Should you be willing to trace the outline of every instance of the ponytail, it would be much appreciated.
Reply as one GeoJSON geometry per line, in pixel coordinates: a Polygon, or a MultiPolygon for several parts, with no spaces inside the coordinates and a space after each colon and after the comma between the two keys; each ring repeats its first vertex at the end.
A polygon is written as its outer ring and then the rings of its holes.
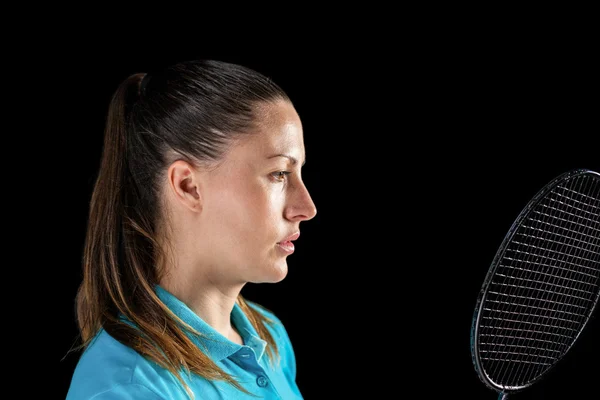
{"type": "Polygon", "coordinates": [[[144,74],[135,74],[126,79],[118,88],[110,102],[104,135],[104,142],[100,168],[92,194],[83,257],[83,282],[79,289],[76,300],[78,324],[84,342],[88,342],[102,326],[101,316],[106,317],[109,310],[103,309],[108,300],[124,315],[131,314],[123,293],[128,289],[121,286],[119,266],[123,261],[124,245],[123,229],[125,212],[126,187],[128,120],[128,116],[131,106],[139,96],[139,86],[144,74]]]}

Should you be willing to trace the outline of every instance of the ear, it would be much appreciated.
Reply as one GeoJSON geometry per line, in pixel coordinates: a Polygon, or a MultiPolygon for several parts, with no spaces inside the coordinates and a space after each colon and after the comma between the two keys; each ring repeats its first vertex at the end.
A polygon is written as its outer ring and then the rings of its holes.
{"type": "Polygon", "coordinates": [[[177,160],[170,165],[167,172],[168,187],[173,199],[176,203],[185,207],[197,213],[202,210],[201,184],[198,172],[191,163],[181,160],[177,160]]]}

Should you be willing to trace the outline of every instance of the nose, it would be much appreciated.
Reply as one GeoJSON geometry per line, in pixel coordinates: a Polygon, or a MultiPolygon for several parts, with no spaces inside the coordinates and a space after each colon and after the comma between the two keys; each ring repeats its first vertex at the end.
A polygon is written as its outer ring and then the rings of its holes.
{"type": "Polygon", "coordinates": [[[288,204],[285,210],[285,218],[291,221],[304,221],[312,219],[316,215],[317,211],[316,207],[304,183],[300,182],[295,190],[291,194],[292,199],[288,204]]]}

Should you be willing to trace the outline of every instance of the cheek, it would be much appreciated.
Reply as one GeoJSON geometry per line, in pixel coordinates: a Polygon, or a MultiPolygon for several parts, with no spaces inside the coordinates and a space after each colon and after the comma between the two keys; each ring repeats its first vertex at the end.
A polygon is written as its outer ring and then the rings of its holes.
{"type": "Polygon", "coordinates": [[[241,186],[234,191],[221,192],[216,198],[212,199],[212,209],[215,213],[214,223],[220,226],[219,230],[226,230],[231,234],[241,239],[240,236],[258,237],[266,235],[275,228],[270,228],[276,224],[281,217],[283,208],[283,194],[280,188],[257,185],[251,186],[241,186]]]}
{"type": "Polygon", "coordinates": [[[242,215],[239,216],[240,219],[244,219],[247,223],[248,230],[257,235],[263,235],[274,229],[273,226],[278,222],[278,218],[281,214],[281,195],[274,191],[268,191],[264,189],[248,195],[243,201],[243,205],[238,209],[242,210],[242,215]]]}
{"type": "Polygon", "coordinates": [[[274,186],[270,190],[263,188],[260,190],[248,195],[237,208],[240,213],[236,215],[238,226],[238,231],[234,234],[238,235],[239,240],[245,242],[246,251],[255,252],[259,249],[272,246],[281,239],[282,232],[287,232],[284,227],[282,230],[284,195],[280,187],[274,186]]]}
{"type": "Polygon", "coordinates": [[[277,242],[287,230],[281,226],[286,198],[285,185],[272,182],[252,176],[237,173],[224,177],[218,177],[205,189],[208,196],[206,207],[207,216],[210,220],[210,229],[206,232],[216,240],[229,246],[233,246],[243,251],[242,248],[249,249],[265,243],[277,242]]]}

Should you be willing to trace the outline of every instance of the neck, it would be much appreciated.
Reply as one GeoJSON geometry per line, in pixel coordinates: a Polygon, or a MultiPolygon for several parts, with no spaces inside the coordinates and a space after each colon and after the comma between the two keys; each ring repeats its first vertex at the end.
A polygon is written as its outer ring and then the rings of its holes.
{"type": "Polygon", "coordinates": [[[239,280],[231,280],[227,273],[222,271],[227,269],[212,260],[210,250],[200,258],[199,254],[198,243],[202,234],[193,231],[194,227],[201,226],[203,222],[196,220],[197,216],[188,214],[182,215],[176,213],[174,224],[183,228],[172,232],[172,246],[165,246],[164,254],[170,254],[172,256],[158,261],[166,272],[159,284],[184,303],[205,322],[226,338],[238,343],[242,339],[231,324],[231,314],[235,303],[245,283],[239,280]],[[195,233],[190,235],[190,231],[195,233]]]}
{"type": "Polygon", "coordinates": [[[160,285],[184,303],[197,315],[204,321],[222,335],[232,341],[239,343],[242,341],[240,336],[231,323],[231,312],[243,286],[243,285],[230,286],[216,285],[206,282],[189,279],[180,279],[176,282],[172,280],[163,280],[160,285]]]}

